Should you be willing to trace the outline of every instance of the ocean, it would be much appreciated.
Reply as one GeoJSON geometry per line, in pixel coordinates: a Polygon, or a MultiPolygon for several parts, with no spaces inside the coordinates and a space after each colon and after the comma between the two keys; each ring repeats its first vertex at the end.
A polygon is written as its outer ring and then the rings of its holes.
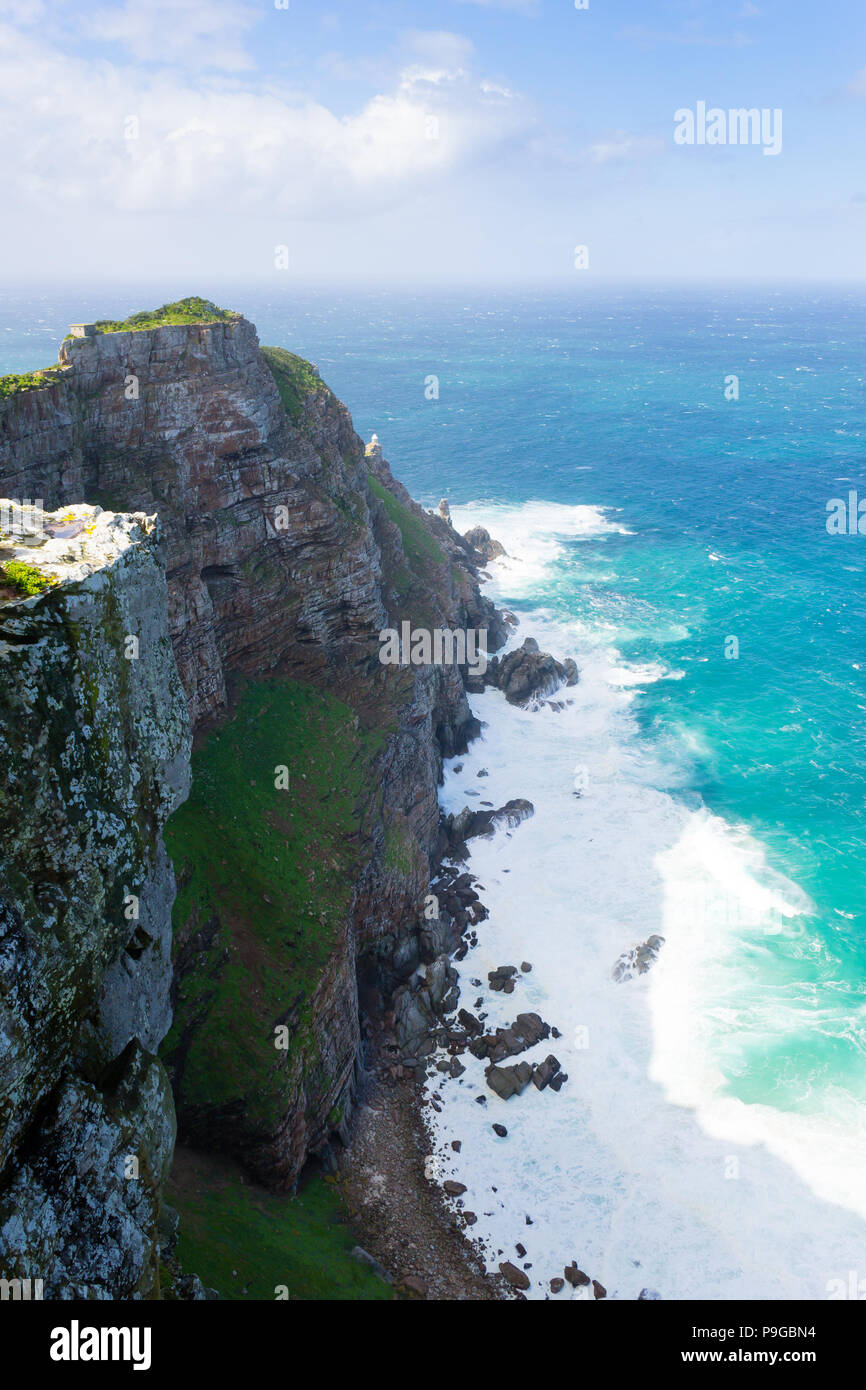
{"type": "MultiPolygon", "coordinates": [[[[487,1089],[479,1060],[457,1080],[436,1078],[435,1177],[460,1180],[490,1267],[509,1259],[525,1269],[538,1299],[573,1260],[614,1297],[823,1299],[866,1286],[866,810],[866,536],[828,534],[826,504],[866,485],[861,463],[866,416],[866,292],[771,289],[386,292],[310,291],[300,294],[192,287],[253,318],[262,338],[312,358],[367,438],[376,430],[394,472],[426,506],[448,496],[458,530],[480,521],[506,546],[486,589],[521,620],[514,642],[532,634],[558,658],[575,657],[582,675],[563,709],[515,710],[494,690],[471,699],[484,736],[447,768],[441,801],[446,810],[526,796],[536,808],[532,820],[473,846],[470,863],[491,913],[460,969],[462,1005],[483,997],[490,1028],[534,1009],[563,1035],[527,1053],[530,1062],[554,1051],[569,1078],[559,1093],[528,1091],[504,1104],[487,1089]],[[616,960],[655,933],[665,941],[647,974],[615,982],[616,960]],[[511,997],[487,990],[488,970],[531,961],[511,997]]],[[[156,302],[153,293],[0,294],[0,371],[48,365],[70,320],[121,314],[156,302]]]]}

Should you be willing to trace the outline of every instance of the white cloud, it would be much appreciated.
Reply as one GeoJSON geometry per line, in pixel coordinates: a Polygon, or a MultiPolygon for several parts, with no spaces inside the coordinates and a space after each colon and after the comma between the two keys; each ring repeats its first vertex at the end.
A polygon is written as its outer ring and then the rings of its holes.
{"type": "Polygon", "coordinates": [[[261,12],[240,0],[149,0],[143,4],[138,0],[126,0],[126,5],[99,9],[82,17],[81,28],[88,37],[120,45],[135,61],[217,68],[229,71],[249,69],[253,63],[243,47],[244,34],[262,18],[261,12]]]}
{"type": "MultiPolygon", "coordinates": [[[[74,57],[30,35],[7,28],[0,41],[0,118],[4,131],[4,192],[20,206],[39,204],[62,218],[64,209],[93,216],[101,209],[149,212],[194,211],[201,215],[266,214],[302,219],[359,215],[435,188],[440,179],[495,156],[506,144],[531,138],[533,115],[522,98],[471,73],[471,45],[458,36],[440,33],[413,35],[411,49],[417,60],[402,69],[388,90],[375,95],[354,113],[341,118],[319,102],[236,75],[191,79],[170,67],[149,71],[74,57]],[[138,138],[125,138],[130,116],[136,118],[138,138]]],[[[123,40],[148,47],[146,31],[123,40]]]]}

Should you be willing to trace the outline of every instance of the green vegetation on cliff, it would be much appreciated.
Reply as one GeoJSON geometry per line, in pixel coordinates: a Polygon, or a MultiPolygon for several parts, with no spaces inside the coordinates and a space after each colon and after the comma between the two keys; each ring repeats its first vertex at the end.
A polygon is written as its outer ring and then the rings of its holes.
{"type": "Polygon", "coordinates": [[[0,376],[0,400],[20,393],[47,387],[55,384],[63,378],[64,369],[57,366],[53,366],[21,374],[11,374],[0,376]]]}
{"type": "Polygon", "coordinates": [[[293,423],[298,424],[302,415],[304,403],[308,395],[329,390],[314,366],[304,359],[282,348],[265,346],[262,352],[274,377],[283,406],[293,423]]]}
{"type": "Polygon", "coordinates": [[[389,609],[392,620],[407,618],[419,626],[434,628],[440,625],[441,613],[437,607],[437,600],[446,611],[450,603],[447,592],[450,570],[442,549],[421,518],[400,501],[373,473],[367,473],[370,491],[383,505],[388,518],[400,531],[403,555],[396,563],[384,552],[382,560],[385,577],[397,600],[395,609],[392,602],[389,609]]]}
{"type": "Polygon", "coordinates": [[[136,312],[122,321],[100,320],[95,323],[96,332],[101,334],[131,331],[140,331],[163,326],[202,324],[237,320],[240,316],[237,312],[225,310],[200,297],[194,296],[160,306],[153,310],[136,312]]]}
{"type": "Polygon", "coordinates": [[[369,484],[372,492],[384,505],[389,519],[397,525],[400,530],[405,554],[411,566],[423,570],[426,564],[445,565],[445,557],[439,545],[419,517],[400,502],[373,474],[369,474],[369,484]]]}
{"type": "Polygon", "coordinates": [[[203,1283],[228,1300],[275,1300],[277,1288],[288,1291],[289,1300],[392,1300],[395,1292],[365,1265],[349,1257],[356,1242],[345,1218],[338,1185],[318,1175],[309,1179],[296,1197],[266,1191],[250,1181],[232,1161],[179,1149],[167,1196],[181,1217],[177,1257],[184,1269],[197,1272],[203,1283]]]}
{"type": "Polygon", "coordinates": [[[209,735],[192,760],[192,795],[168,822],[164,837],[179,880],[173,927],[178,981],[175,1022],[162,1050],[174,1077],[179,1110],[242,1101],[249,1124],[271,1127],[285,1108],[286,1072],[300,1052],[303,1066],[313,1066],[309,1003],[345,919],[358,870],[360,820],[374,790],[373,765],[382,735],[356,730],[354,714],[345,704],[292,680],[282,678],[248,684],[229,722],[209,735]],[[289,1052],[274,1048],[274,1028],[279,1022],[289,1028],[289,1052]],[[274,787],[279,768],[287,769],[288,790],[274,787]]]}
{"type": "Polygon", "coordinates": [[[56,585],[56,581],[46,577],[36,568],[25,563],[17,561],[7,561],[0,566],[0,574],[3,582],[19,592],[31,596],[38,594],[56,585]]]}

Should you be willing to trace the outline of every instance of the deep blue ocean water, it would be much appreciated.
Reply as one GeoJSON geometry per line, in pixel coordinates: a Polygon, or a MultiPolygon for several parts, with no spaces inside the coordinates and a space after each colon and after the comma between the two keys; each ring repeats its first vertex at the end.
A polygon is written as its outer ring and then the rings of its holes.
{"type": "MultiPolygon", "coordinates": [[[[770,870],[801,893],[795,928],[756,938],[747,922],[739,940],[737,1020],[719,1019],[713,1051],[729,1096],[805,1116],[823,1116],[839,1097],[866,1106],[866,536],[828,535],[827,503],[855,488],[866,498],[866,292],[733,289],[660,293],[631,289],[614,292],[315,292],[277,297],[229,288],[212,296],[256,321],[262,342],[283,345],[313,360],[367,439],[376,430],[394,471],[422,503],[495,504],[514,513],[534,502],[600,509],[621,528],[591,537],[559,533],[557,561],[513,602],[592,632],[636,669],[659,667],[676,676],[639,685],[632,710],[641,734],[657,755],[657,783],[686,805],[704,807],[763,846],[770,870]],[[739,400],[725,399],[726,378],[739,380],[739,400]]],[[[0,295],[0,371],[21,370],[53,362],[60,337],[72,319],[113,316],[153,303],[154,293],[0,295]]]]}

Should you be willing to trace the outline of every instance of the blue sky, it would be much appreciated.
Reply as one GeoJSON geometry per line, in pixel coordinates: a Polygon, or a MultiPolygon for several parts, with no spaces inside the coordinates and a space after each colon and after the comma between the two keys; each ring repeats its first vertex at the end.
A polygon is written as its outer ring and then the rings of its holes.
{"type": "Polygon", "coordinates": [[[281,9],[271,0],[132,0],[79,7],[47,0],[0,0],[0,102],[7,209],[0,232],[4,279],[159,279],[199,273],[265,283],[277,274],[297,281],[540,282],[583,276],[594,281],[862,280],[866,215],[866,7],[852,0],[820,5],[800,0],[652,0],[591,0],[584,11],[571,0],[293,1],[281,9]],[[676,145],[673,113],[698,104],[782,110],[782,150],[775,157],[752,145],[676,145]],[[574,247],[588,246],[589,269],[575,270],[574,247]]]}

